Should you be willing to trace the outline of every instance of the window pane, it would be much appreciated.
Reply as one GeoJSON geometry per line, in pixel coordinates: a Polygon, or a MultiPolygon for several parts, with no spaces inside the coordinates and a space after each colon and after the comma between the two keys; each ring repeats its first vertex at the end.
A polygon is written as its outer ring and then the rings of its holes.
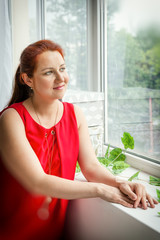
{"type": "Polygon", "coordinates": [[[86,11],[86,0],[46,0],[46,38],[51,39],[61,45],[65,51],[65,58],[70,78],[70,88],[84,90],[88,90],[87,77],[87,29],[86,20],[87,16],[86,11]]]}
{"type": "Polygon", "coordinates": [[[37,15],[37,1],[35,0],[28,0],[28,9],[29,25],[29,41],[30,43],[34,42],[38,40],[38,35],[39,33],[37,18],[38,20],[37,15]]]}
{"type": "Polygon", "coordinates": [[[121,137],[124,131],[130,132],[130,134],[135,138],[135,152],[160,161],[160,16],[159,12],[160,6],[160,1],[156,1],[118,0],[107,0],[107,59],[108,97],[108,142],[113,145],[121,145],[121,137]]]}

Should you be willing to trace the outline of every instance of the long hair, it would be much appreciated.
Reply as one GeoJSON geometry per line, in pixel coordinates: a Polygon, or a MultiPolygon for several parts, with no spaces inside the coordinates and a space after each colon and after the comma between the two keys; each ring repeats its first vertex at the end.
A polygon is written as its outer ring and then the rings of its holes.
{"type": "Polygon", "coordinates": [[[29,45],[29,46],[24,49],[20,57],[20,63],[16,71],[14,79],[14,83],[12,95],[8,105],[9,106],[14,103],[17,103],[25,100],[31,96],[32,91],[29,86],[25,84],[22,78],[22,73],[26,73],[29,78],[33,77],[34,71],[36,69],[37,57],[39,55],[46,51],[58,51],[62,56],[64,59],[64,54],[63,50],[60,45],[50,40],[41,40],[29,45]]]}

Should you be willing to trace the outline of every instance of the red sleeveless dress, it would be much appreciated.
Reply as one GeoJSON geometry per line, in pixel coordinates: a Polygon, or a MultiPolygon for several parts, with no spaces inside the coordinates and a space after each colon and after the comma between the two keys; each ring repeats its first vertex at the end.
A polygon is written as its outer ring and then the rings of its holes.
{"type": "MultiPolygon", "coordinates": [[[[64,224],[68,201],[64,199],[59,199],[53,198],[49,206],[49,218],[46,220],[41,219],[37,214],[43,203],[44,203],[45,197],[31,194],[25,189],[22,186],[6,169],[1,160],[0,161],[0,190],[1,194],[0,201],[0,239],[7,240],[58,240],[64,224]]],[[[63,102],[63,115],[60,121],[56,125],[49,129],[43,127],[33,120],[33,119],[22,103],[16,103],[10,106],[10,108],[14,108],[19,114],[24,124],[27,138],[30,144],[37,156],[45,172],[48,173],[49,169],[48,160],[48,146],[50,150],[50,153],[53,145],[53,132],[54,134],[54,140],[53,157],[51,169],[51,174],[63,178],[73,180],[74,178],[79,149],[79,140],[77,123],[74,111],[74,108],[72,104],[63,102]],[[47,137],[47,143],[46,140],[46,135],[47,137]]]]}

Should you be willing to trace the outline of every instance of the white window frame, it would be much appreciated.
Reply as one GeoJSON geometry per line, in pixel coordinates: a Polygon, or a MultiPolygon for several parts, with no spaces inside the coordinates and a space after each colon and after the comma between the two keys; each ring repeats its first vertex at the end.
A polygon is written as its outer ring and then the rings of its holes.
{"type": "Polygon", "coordinates": [[[39,39],[44,39],[45,37],[45,0],[36,0],[37,12],[37,21],[38,25],[37,23],[38,26],[37,31],[37,35],[39,39]]]}
{"type": "Polygon", "coordinates": [[[102,91],[101,80],[101,63],[100,65],[101,59],[101,45],[100,40],[101,42],[100,35],[100,27],[99,29],[100,23],[100,9],[101,1],[94,0],[90,1],[91,0],[86,0],[87,4],[87,34],[88,60],[88,89],[91,91],[101,92],[102,91]]]}

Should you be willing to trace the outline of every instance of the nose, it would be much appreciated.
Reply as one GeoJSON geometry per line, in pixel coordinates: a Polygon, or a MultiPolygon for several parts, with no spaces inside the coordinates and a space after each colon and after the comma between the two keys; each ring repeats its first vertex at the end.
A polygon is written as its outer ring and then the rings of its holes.
{"type": "Polygon", "coordinates": [[[57,72],[56,75],[56,81],[59,82],[63,82],[64,80],[64,78],[63,73],[57,72]]]}

